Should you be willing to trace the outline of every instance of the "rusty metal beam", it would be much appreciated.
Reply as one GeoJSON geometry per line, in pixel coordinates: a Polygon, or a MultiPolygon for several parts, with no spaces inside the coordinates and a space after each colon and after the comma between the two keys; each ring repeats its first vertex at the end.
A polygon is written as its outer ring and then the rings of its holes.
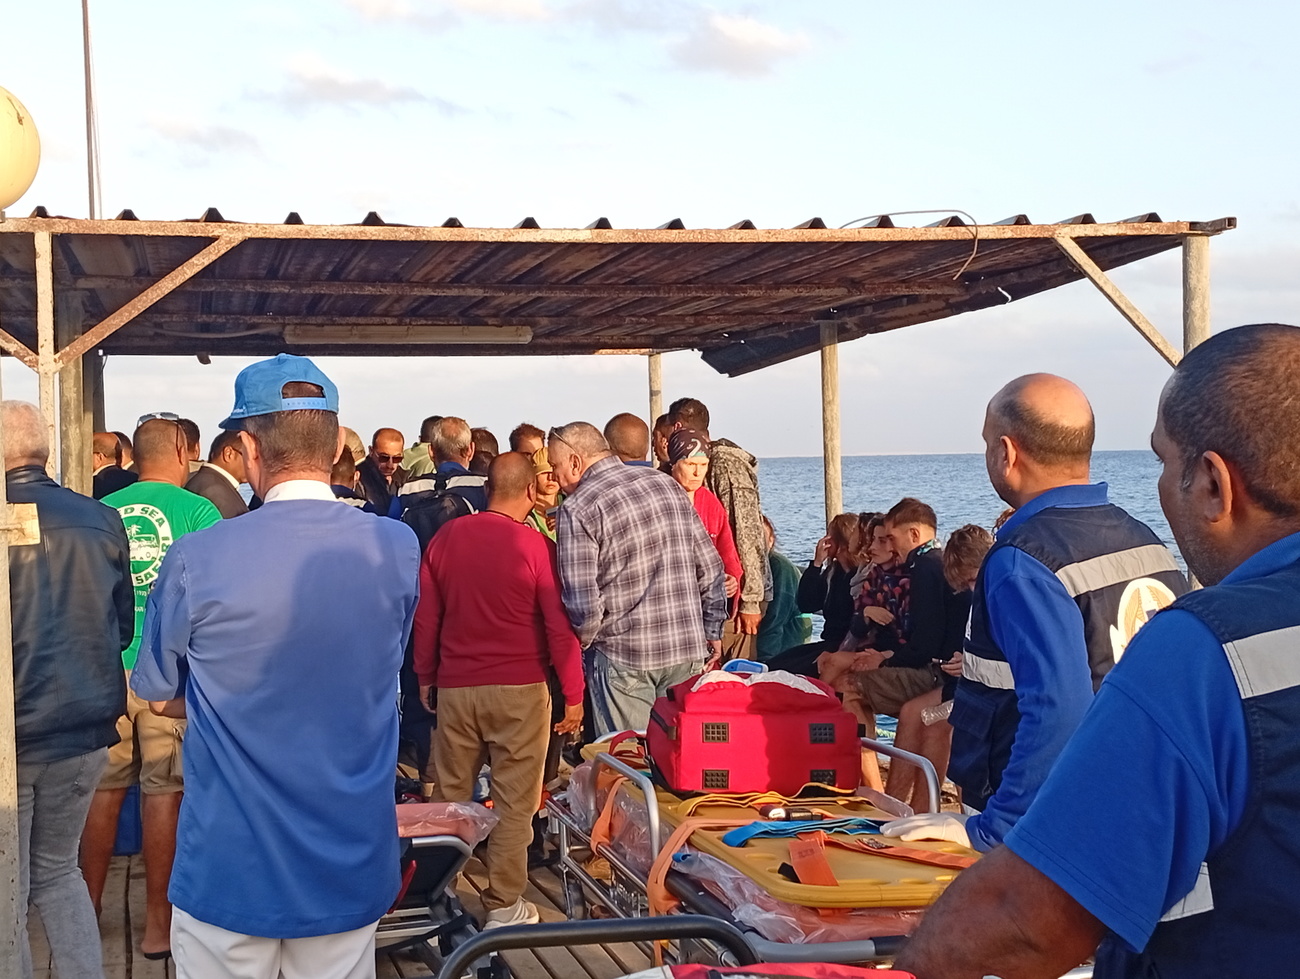
{"type": "MultiPolygon", "coordinates": [[[[895,281],[757,285],[731,283],[663,284],[566,284],[411,282],[366,282],[206,278],[192,278],[184,287],[185,292],[282,294],[348,296],[580,298],[772,298],[813,296],[831,299],[844,297],[865,298],[875,295],[963,295],[968,289],[959,284],[895,281]]],[[[60,288],[85,289],[146,289],[158,280],[139,276],[84,275],[58,279],[60,288]]],[[[24,276],[0,276],[0,288],[28,285],[29,279],[24,276]]]]}
{"type": "Polygon", "coordinates": [[[85,220],[66,218],[18,218],[0,224],[0,234],[45,232],[84,235],[191,237],[236,236],[243,239],[462,242],[544,244],[588,243],[597,245],[723,243],[735,244],[869,242],[971,240],[972,227],[978,227],[979,240],[1056,237],[1064,232],[1073,238],[1175,236],[1235,227],[1235,219],[1227,218],[1214,222],[1162,222],[1065,225],[985,225],[953,227],[816,229],[554,229],[336,225],[308,225],[149,221],[85,220]]]}
{"type": "MultiPolygon", "coordinates": [[[[607,314],[576,316],[538,316],[516,315],[472,316],[404,316],[398,315],[346,316],[279,314],[153,313],[140,317],[138,326],[176,335],[194,334],[167,330],[167,326],[208,323],[254,328],[256,332],[267,332],[287,326],[316,326],[325,331],[329,326],[350,327],[383,326],[526,326],[543,329],[571,326],[577,321],[593,327],[717,327],[741,329],[793,318],[801,322],[813,322],[807,314],[760,312],[746,314],[675,314],[624,316],[607,314]]],[[[221,339],[220,331],[201,335],[221,339]]]]}
{"type": "Polygon", "coordinates": [[[36,370],[38,362],[36,353],[1,327],[0,329],[0,348],[14,357],[31,369],[36,370]]]}
{"type": "Polygon", "coordinates": [[[59,368],[88,352],[127,323],[200,271],[242,242],[246,238],[230,235],[223,235],[111,314],[61,351],[57,358],[59,368]]]}
{"type": "Polygon", "coordinates": [[[1076,266],[1171,366],[1177,366],[1181,356],[1177,350],[1149,320],[1123,293],[1094,261],[1086,253],[1072,237],[1061,235],[1055,239],[1057,244],[1076,266]]]}

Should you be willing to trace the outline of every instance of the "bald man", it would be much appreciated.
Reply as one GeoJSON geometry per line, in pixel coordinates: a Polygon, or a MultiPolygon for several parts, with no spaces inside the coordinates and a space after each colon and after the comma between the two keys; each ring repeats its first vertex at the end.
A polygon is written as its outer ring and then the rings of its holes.
{"type": "Polygon", "coordinates": [[[980,811],[977,815],[927,814],[887,824],[884,832],[907,839],[946,839],[984,851],[995,847],[1028,809],[1060,753],[1082,719],[1102,681],[1146,618],[1186,591],[1186,582],[1169,550],[1149,528],[1109,502],[1105,483],[1090,483],[1090,458],[1095,428],[1091,405],[1078,386],[1052,374],[1033,374],[1011,381],[989,402],[983,430],[987,472],[997,494],[1017,512],[1001,527],[976,581],[961,675],[950,720],[954,730],[949,777],[963,789],[963,803],[980,811]]]}
{"type": "Polygon", "coordinates": [[[649,467],[653,464],[646,460],[650,452],[651,437],[649,428],[645,421],[634,414],[625,412],[614,416],[606,424],[603,434],[611,449],[626,465],[649,467]]]}
{"type": "Polygon", "coordinates": [[[408,478],[408,472],[402,465],[405,447],[403,434],[398,430],[391,428],[381,428],[374,433],[367,457],[358,464],[359,490],[377,514],[400,519],[402,507],[398,500],[398,493],[408,478]]]}

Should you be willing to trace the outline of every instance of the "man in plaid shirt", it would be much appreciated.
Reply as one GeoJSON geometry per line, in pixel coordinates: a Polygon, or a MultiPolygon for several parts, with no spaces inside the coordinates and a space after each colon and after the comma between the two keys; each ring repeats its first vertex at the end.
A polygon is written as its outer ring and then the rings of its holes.
{"type": "Polygon", "coordinates": [[[722,630],[727,614],[723,566],[688,497],[671,478],[650,468],[624,466],[595,427],[582,421],[551,430],[548,441],[549,460],[566,498],[557,515],[558,558],[563,602],[587,657],[588,684],[597,734],[647,727],[652,702],[669,688],[720,660],[722,630]]]}

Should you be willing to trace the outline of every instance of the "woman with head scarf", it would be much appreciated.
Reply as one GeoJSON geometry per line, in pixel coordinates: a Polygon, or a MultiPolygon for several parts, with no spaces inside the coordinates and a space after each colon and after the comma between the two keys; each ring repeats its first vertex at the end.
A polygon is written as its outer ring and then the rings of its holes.
{"type": "Polygon", "coordinates": [[[709,467],[709,442],[706,434],[693,429],[684,428],[673,431],[668,440],[668,459],[671,475],[686,492],[718,551],[724,567],[727,598],[733,600],[739,590],[742,567],[727,514],[720,500],[710,491],[703,486],[709,467]]]}
{"type": "Polygon", "coordinates": [[[555,511],[559,504],[561,495],[558,482],[549,461],[546,449],[544,445],[532,454],[535,475],[536,499],[534,506],[524,522],[552,540],[556,539],[555,511]]]}

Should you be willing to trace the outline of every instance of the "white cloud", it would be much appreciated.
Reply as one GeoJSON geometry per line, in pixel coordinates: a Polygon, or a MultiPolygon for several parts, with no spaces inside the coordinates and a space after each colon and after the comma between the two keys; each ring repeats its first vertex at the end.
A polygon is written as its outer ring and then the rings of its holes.
{"type": "Polygon", "coordinates": [[[529,22],[549,19],[553,12],[543,0],[346,0],[347,5],[369,21],[407,24],[431,31],[443,31],[459,25],[465,17],[477,17],[491,20],[529,22]]]}
{"type": "Polygon", "coordinates": [[[693,70],[716,71],[735,76],[746,77],[760,76],[770,73],[778,62],[807,50],[811,43],[804,33],[786,31],[748,16],[714,12],[699,18],[688,34],[669,49],[676,64],[693,70]]]}
{"type": "Polygon", "coordinates": [[[148,121],[149,128],[167,140],[187,149],[212,153],[231,152],[243,152],[260,155],[263,150],[259,141],[252,133],[242,129],[223,125],[206,125],[175,117],[153,116],[148,121]]]}
{"type": "Polygon", "coordinates": [[[286,83],[283,89],[268,97],[291,108],[304,108],[316,105],[328,105],[355,108],[374,108],[416,103],[427,103],[448,117],[469,111],[449,101],[429,95],[409,86],[395,85],[378,78],[353,76],[330,65],[317,55],[299,55],[290,61],[286,83]]]}

